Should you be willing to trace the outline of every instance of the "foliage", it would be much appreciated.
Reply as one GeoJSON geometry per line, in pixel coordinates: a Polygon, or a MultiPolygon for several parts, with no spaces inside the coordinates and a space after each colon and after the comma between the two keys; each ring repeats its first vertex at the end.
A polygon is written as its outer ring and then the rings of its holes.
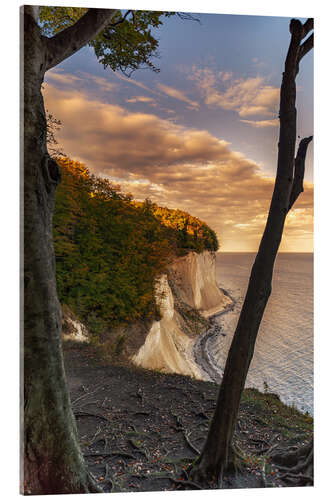
{"type": "MultiPolygon", "coordinates": [[[[119,10],[113,18],[111,23],[93,40],[88,43],[93,48],[98,59],[105,67],[110,67],[113,71],[120,70],[128,76],[134,71],[140,68],[149,68],[156,72],[160,71],[151,63],[151,57],[157,57],[158,40],[152,35],[152,29],[161,27],[163,20],[175,14],[171,12],[153,11],[139,11],[129,10],[124,14],[119,10]]],[[[87,12],[88,8],[54,7],[42,7],[40,15],[41,30],[44,36],[50,37],[75,23],[87,12]]]]}
{"type": "Polygon", "coordinates": [[[66,156],[63,151],[59,146],[58,141],[55,136],[56,132],[60,130],[62,122],[59,120],[46,109],[46,139],[48,152],[52,158],[56,158],[60,156],[66,156]]]}
{"type": "Polygon", "coordinates": [[[82,164],[62,157],[58,162],[62,172],[62,182],[58,188],[54,218],[54,242],[56,258],[58,294],[61,302],[68,305],[87,325],[96,335],[100,335],[106,328],[144,318],[152,318],[156,316],[154,296],[154,279],[176,255],[184,254],[189,251],[217,250],[217,241],[215,233],[204,223],[184,212],[159,207],[148,200],[142,203],[132,201],[131,195],[122,193],[119,187],[107,180],[92,175],[82,164]]]}
{"type": "MultiPolygon", "coordinates": [[[[174,210],[164,207],[160,207],[152,203],[151,208],[153,213],[161,222],[165,226],[177,231],[177,245],[178,249],[193,250],[197,252],[201,252],[205,250],[217,251],[219,247],[216,233],[202,221],[179,209],[174,210]]],[[[180,254],[185,252],[179,252],[180,254]]]]}
{"type": "Polygon", "coordinates": [[[40,16],[39,20],[41,27],[41,31],[44,36],[51,37],[66,28],[72,25],[76,22],[86,13],[88,9],[86,8],[51,6],[50,7],[42,6],[40,9],[40,16]]]}

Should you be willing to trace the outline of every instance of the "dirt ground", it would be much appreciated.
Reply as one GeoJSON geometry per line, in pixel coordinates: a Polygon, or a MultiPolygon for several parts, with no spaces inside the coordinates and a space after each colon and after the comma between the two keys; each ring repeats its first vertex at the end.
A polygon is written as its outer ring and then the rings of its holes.
{"type": "MultiPolygon", "coordinates": [[[[92,347],[65,343],[64,350],[66,372],[69,385],[73,409],[77,422],[80,444],[90,470],[105,492],[159,491],[181,489],[195,489],[199,486],[187,480],[186,469],[197,456],[204,443],[210,420],[214,412],[218,386],[214,383],[195,380],[186,376],[163,374],[151,371],[107,364],[97,357],[92,347]]],[[[313,423],[312,418],[282,404],[276,395],[260,393],[252,388],[244,391],[235,435],[235,443],[245,466],[239,474],[225,478],[223,488],[251,488],[295,486],[300,484],[278,467],[272,459],[272,450],[277,451],[293,446],[297,447],[308,442],[313,436],[313,423]]],[[[312,484],[309,480],[303,484],[312,484]]]]}

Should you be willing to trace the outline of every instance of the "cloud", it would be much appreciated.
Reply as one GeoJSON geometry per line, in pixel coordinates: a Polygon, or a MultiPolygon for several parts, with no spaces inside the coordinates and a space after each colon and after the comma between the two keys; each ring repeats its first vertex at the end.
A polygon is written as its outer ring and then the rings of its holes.
{"type": "Polygon", "coordinates": [[[91,82],[98,86],[100,91],[113,92],[120,87],[116,84],[117,83],[112,82],[108,79],[94,75],[86,73],[81,73],[82,75],[86,80],[91,82]]]}
{"type": "Polygon", "coordinates": [[[47,72],[46,79],[47,83],[50,80],[59,85],[70,86],[77,83],[83,81],[81,80],[83,79],[78,76],[73,74],[65,73],[61,69],[57,68],[54,68],[47,72]]]}
{"type": "Polygon", "coordinates": [[[161,91],[170,97],[171,97],[184,102],[188,104],[190,109],[199,109],[199,103],[196,102],[188,98],[185,94],[185,93],[176,88],[159,83],[157,86],[161,91]]]}
{"type": "MultiPolygon", "coordinates": [[[[214,136],[207,131],[183,127],[153,114],[130,112],[121,107],[90,98],[83,91],[59,89],[50,84],[45,87],[45,98],[48,109],[64,124],[57,138],[64,150],[74,159],[84,162],[90,170],[108,177],[121,184],[124,192],[132,192],[136,199],[150,198],[156,203],[173,208],[180,208],[204,220],[216,230],[224,249],[256,250],[263,230],[273,189],[274,180],[266,176],[257,164],[231,148],[231,144],[214,136]]],[[[299,248],[305,237],[311,245],[313,212],[313,185],[305,182],[305,191],[296,203],[295,208],[288,216],[285,232],[285,241],[296,241],[299,248]]]]}
{"type": "Polygon", "coordinates": [[[142,96],[139,96],[135,97],[126,99],[126,102],[134,103],[137,102],[152,102],[155,100],[153,99],[148,97],[142,96]]]}
{"type": "Polygon", "coordinates": [[[85,157],[89,162],[93,162],[102,170],[106,172],[110,170],[116,174],[120,172],[127,172],[133,169],[140,169],[147,172],[152,166],[162,168],[181,163],[207,164],[212,161],[229,161],[235,154],[228,149],[226,141],[220,140],[204,130],[187,129],[148,113],[132,113],[119,106],[109,104],[90,98],[82,92],[73,90],[68,91],[49,86],[46,93],[46,100],[50,109],[56,109],[56,116],[66,125],[59,136],[67,150],[85,157]],[[83,135],[88,140],[82,141],[83,135]]]}
{"type": "Polygon", "coordinates": [[[256,120],[258,121],[252,120],[246,120],[242,119],[241,122],[245,123],[258,128],[274,127],[279,126],[279,119],[265,120],[256,120]]]}
{"type": "Polygon", "coordinates": [[[126,102],[129,103],[147,103],[156,108],[157,104],[155,100],[155,99],[149,97],[143,96],[138,96],[134,97],[126,99],[126,102]]]}
{"type": "Polygon", "coordinates": [[[232,72],[221,72],[215,73],[209,68],[200,69],[202,68],[193,67],[192,72],[188,78],[193,79],[197,87],[208,106],[218,106],[224,109],[236,111],[240,117],[246,117],[258,115],[271,116],[277,113],[277,109],[279,98],[279,89],[275,87],[265,84],[264,78],[259,76],[255,77],[232,79],[232,72]]]}
{"type": "Polygon", "coordinates": [[[116,78],[120,80],[124,83],[136,86],[150,93],[156,94],[158,95],[159,93],[153,89],[139,81],[136,80],[132,77],[127,77],[123,75],[118,72],[114,72],[116,73],[113,73],[116,78]]]}
{"type": "Polygon", "coordinates": [[[47,72],[46,77],[46,82],[50,82],[56,85],[61,88],[71,87],[71,88],[75,85],[76,88],[84,87],[87,84],[93,84],[98,86],[100,92],[115,92],[120,87],[115,83],[110,81],[109,79],[101,77],[88,73],[80,71],[74,74],[65,73],[62,69],[58,68],[54,68],[47,72]]]}

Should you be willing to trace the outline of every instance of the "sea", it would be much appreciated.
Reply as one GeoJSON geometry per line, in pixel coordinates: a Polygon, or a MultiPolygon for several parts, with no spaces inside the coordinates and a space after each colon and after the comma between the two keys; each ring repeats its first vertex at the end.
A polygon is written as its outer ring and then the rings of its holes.
{"type": "MultiPolygon", "coordinates": [[[[254,387],[262,391],[274,392],[279,395],[281,400],[287,404],[297,407],[300,411],[313,414],[313,253],[279,253],[276,260],[272,285],[272,292],[267,305],[257,338],[254,354],[247,377],[246,387],[254,387]]],[[[216,318],[226,336],[214,339],[208,347],[215,365],[222,373],[247,287],[251,269],[256,253],[217,253],[216,272],[218,285],[227,291],[236,302],[234,310],[216,318]]]]}

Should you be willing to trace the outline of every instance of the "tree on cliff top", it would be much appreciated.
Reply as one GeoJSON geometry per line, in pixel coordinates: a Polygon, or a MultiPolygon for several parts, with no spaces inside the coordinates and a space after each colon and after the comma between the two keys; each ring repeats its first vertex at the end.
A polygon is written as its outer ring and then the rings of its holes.
{"type": "Polygon", "coordinates": [[[78,443],[76,427],[65,378],[61,345],[61,310],[56,291],[55,262],[52,235],[52,225],[56,188],[60,180],[60,172],[56,161],[50,157],[46,147],[47,127],[41,87],[46,72],[72,55],[87,44],[92,46],[98,59],[104,66],[130,73],[143,66],[159,71],[151,62],[151,58],[157,54],[158,43],[151,33],[151,27],[156,28],[162,24],[162,18],[169,17],[172,13],[145,11],[127,11],[124,15],[117,9],[78,9],[74,8],[25,6],[22,10],[24,34],[22,59],[24,72],[24,128],[23,132],[24,162],[24,338],[22,366],[24,371],[23,406],[21,488],[23,493],[37,494],[81,493],[99,491],[87,469],[78,443]]]}
{"type": "Polygon", "coordinates": [[[161,207],[147,200],[143,202],[135,202],[130,195],[121,192],[120,187],[107,180],[91,174],[85,166],[68,158],[58,158],[57,162],[61,170],[62,181],[57,190],[53,224],[53,234],[56,259],[56,272],[58,297],[62,305],[67,305],[98,339],[99,335],[108,330],[123,324],[133,323],[139,319],[154,319],[157,313],[154,292],[154,284],[156,278],[176,256],[185,255],[190,251],[201,252],[207,250],[216,251],[218,242],[215,233],[202,221],[185,212],[161,207]],[[100,327],[96,328],[96,313],[100,327]]]}
{"type": "MultiPolygon", "coordinates": [[[[300,142],[296,159],[294,159],[296,139],[296,85],[295,80],[299,70],[299,64],[302,59],[313,47],[313,33],[302,43],[303,39],[313,30],[313,19],[309,19],[303,24],[298,20],[292,19],[290,23],[291,40],[286,58],[280,93],[280,131],[278,149],[277,171],[274,190],[266,225],[255,261],[252,269],[247,291],[226,363],[215,411],[204,447],[198,459],[191,467],[190,478],[206,485],[213,480],[221,488],[224,473],[235,465],[235,457],[232,442],[241,396],[252,357],[259,328],[270,293],[274,263],[282,236],[286,216],[303,189],[303,181],[306,155],[308,144],[312,141],[312,136],[302,139],[300,142]]],[[[306,451],[311,461],[311,444],[306,451]]]]}

